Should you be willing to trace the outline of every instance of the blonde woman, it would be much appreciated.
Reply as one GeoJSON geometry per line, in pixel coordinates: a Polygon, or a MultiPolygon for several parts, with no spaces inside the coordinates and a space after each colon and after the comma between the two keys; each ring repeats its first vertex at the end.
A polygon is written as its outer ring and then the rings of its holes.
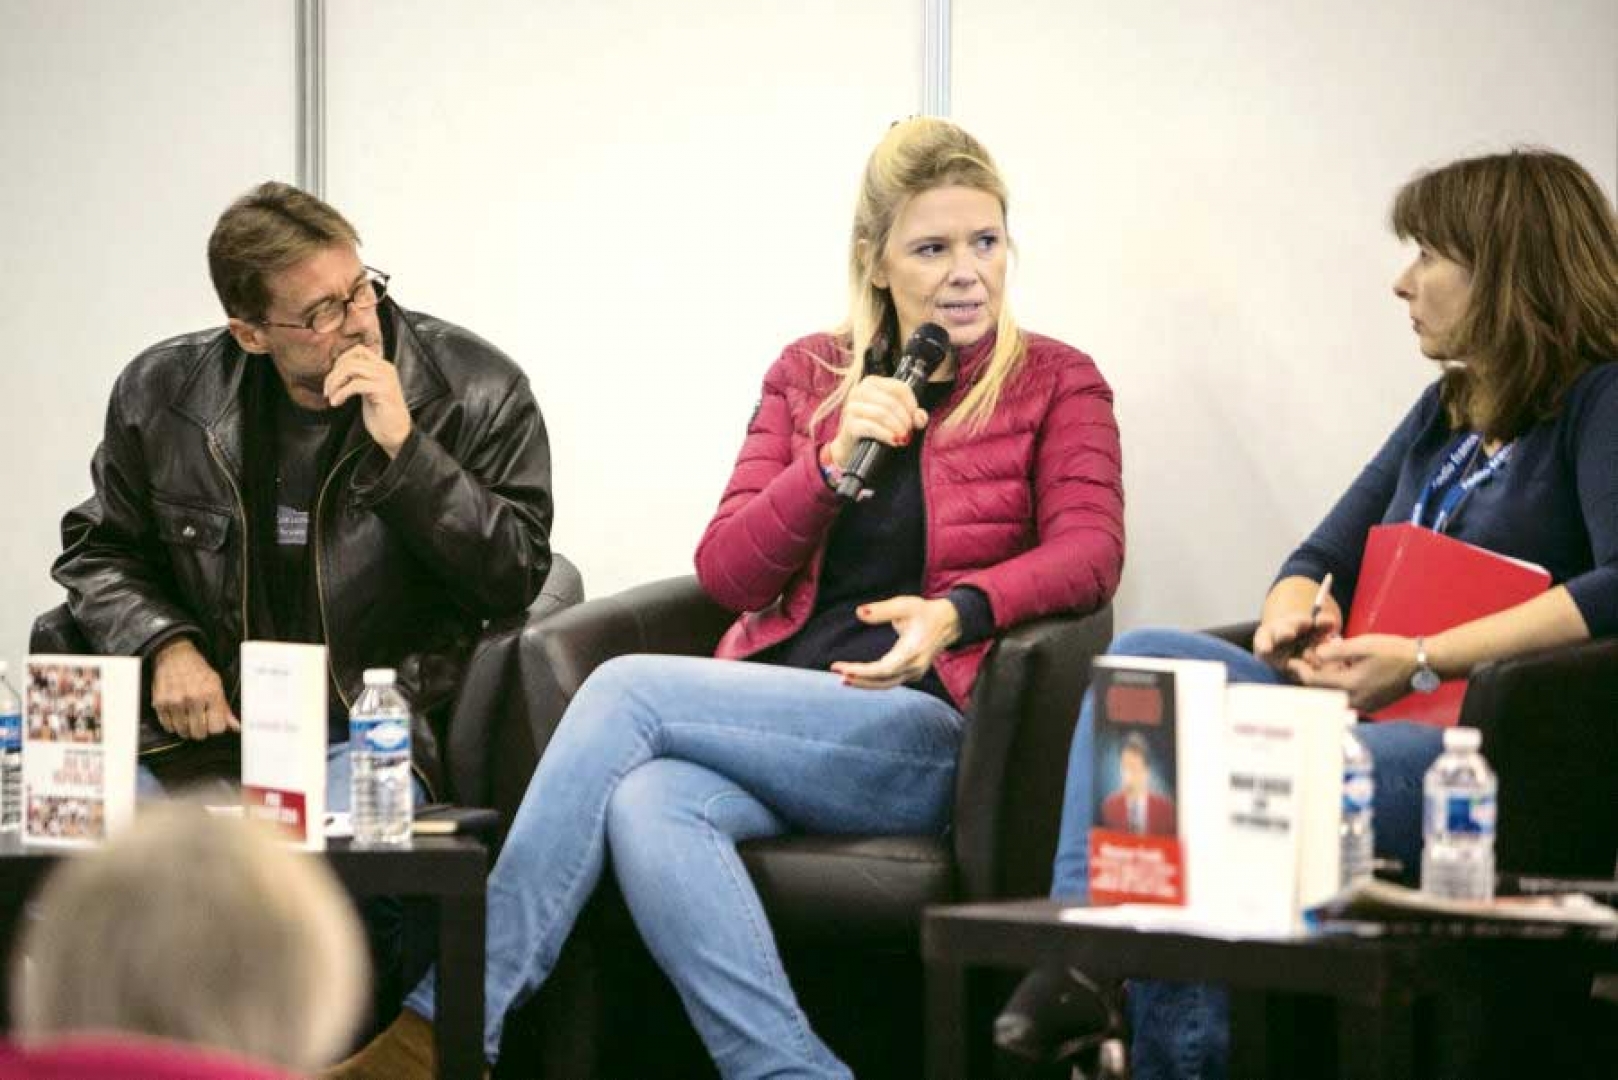
{"type": "MultiPolygon", "coordinates": [[[[851,308],[845,329],[794,341],[771,367],[728,486],[695,554],[699,581],[717,601],[741,613],[712,660],[639,655],[607,662],[579,690],[538,766],[489,886],[486,1054],[495,1059],[506,1014],[544,983],[611,850],[613,871],[651,953],[671,979],[719,1071],[726,1077],[846,1077],[850,1073],[811,1029],[787,981],[761,904],[735,851],[736,841],[798,830],[834,833],[913,833],[945,830],[966,709],[980,664],[996,633],[1053,610],[1093,610],[1110,600],[1121,571],[1123,539],[1119,444],[1108,387],[1087,355],[1017,327],[1004,297],[1009,253],[1005,186],[986,149],[963,130],[943,120],[915,119],[894,125],[869,158],[850,242],[851,308]],[[918,392],[890,375],[905,341],[929,321],[948,333],[947,356],[918,392]],[[862,439],[890,448],[869,498],[844,502],[833,490],[862,439]]],[[[430,1075],[431,978],[411,994],[400,1020],[335,1075],[401,1078],[430,1075]]]]}

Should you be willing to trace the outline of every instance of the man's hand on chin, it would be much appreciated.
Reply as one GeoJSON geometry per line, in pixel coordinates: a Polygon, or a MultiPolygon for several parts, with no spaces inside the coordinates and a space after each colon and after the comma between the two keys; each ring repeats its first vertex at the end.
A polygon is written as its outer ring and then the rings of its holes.
{"type": "Polygon", "coordinates": [[[395,457],[412,430],[412,422],[399,381],[397,368],[368,345],[356,344],[339,357],[325,380],[323,391],[330,405],[335,408],[357,395],[362,399],[361,416],[368,433],[391,459],[395,457]]]}

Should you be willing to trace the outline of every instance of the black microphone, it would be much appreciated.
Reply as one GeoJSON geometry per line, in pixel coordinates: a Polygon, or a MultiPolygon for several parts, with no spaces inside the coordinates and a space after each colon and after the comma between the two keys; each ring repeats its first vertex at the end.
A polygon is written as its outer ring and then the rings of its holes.
{"type": "MultiPolygon", "coordinates": [[[[920,389],[947,354],[950,342],[948,332],[936,323],[927,322],[918,327],[905,345],[904,352],[894,376],[914,392],[920,389]]],[[[856,499],[866,487],[889,449],[887,445],[874,438],[867,437],[859,442],[835,489],[836,496],[846,499],[856,499]]]]}

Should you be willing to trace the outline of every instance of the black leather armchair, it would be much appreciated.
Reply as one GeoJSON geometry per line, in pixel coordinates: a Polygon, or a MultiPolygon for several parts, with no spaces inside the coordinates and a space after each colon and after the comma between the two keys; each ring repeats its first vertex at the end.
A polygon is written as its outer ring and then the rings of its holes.
{"type": "MultiPolygon", "coordinates": [[[[452,800],[468,806],[487,805],[493,730],[520,731],[533,710],[523,692],[525,684],[518,673],[521,639],[539,622],[558,611],[583,601],[583,580],[577,567],[562,555],[553,553],[552,567],[538,597],[525,613],[489,623],[475,646],[447,727],[446,766],[452,800]]],[[[38,616],[30,630],[30,653],[86,654],[92,650],[65,603],[38,616]]]]}
{"type": "MultiPolygon", "coordinates": [[[[845,837],[793,836],[744,843],[740,850],[775,928],[795,988],[819,1032],[861,1077],[917,1074],[922,1064],[920,914],[928,904],[1041,894],[1048,890],[1069,746],[1092,657],[1103,651],[1111,636],[1111,611],[1039,619],[1001,636],[980,673],[959,764],[952,831],[946,836],[845,837]]],[[[511,1021],[499,1076],[685,1078],[713,1074],[670,989],[645,952],[609,879],[586,910],[545,989],[511,1021]]],[[[528,699],[546,713],[520,729],[496,732],[491,802],[510,820],[535,762],[575,691],[596,666],[614,656],[632,653],[709,655],[735,616],[711,601],[691,577],[647,584],[558,613],[525,634],[521,667],[528,699]]]]}
{"type": "Polygon", "coordinates": [[[584,585],[579,569],[565,557],[553,552],[552,565],[540,593],[525,613],[488,623],[472,654],[451,716],[445,745],[446,769],[452,801],[465,806],[492,806],[489,779],[499,759],[496,734],[530,729],[536,718],[536,703],[525,693],[527,684],[521,673],[525,639],[549,616],[584,601],[584,585]]]}
{"type": "MultiPolygon", "coordinates": [[[[1618,639],[1610,638],[1539,651],[1481,665],[1471,674],[1458,723],[1481,730],[1484,754],[1499,777],[1496,861],[1501,873],[1611,879],[1618,847],[1618,806],[1613,799],[1614,777],[1618,775],[1618,639]]],[[[1210,633],[1249,649],[1256,622],[1215,628],[1210,633]]]]}

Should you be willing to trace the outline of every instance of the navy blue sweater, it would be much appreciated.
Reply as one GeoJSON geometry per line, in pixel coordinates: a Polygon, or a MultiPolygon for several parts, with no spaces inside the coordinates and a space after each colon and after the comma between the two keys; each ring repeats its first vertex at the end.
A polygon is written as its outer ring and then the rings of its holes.
{"type": "MultiPolygon", "coordinates": [[[[1546,567],[1555,583],[1567,586],[1593,637],[1618,634],[1618,363],[1603,363],[1586,372],[1569,391],[1557,416],[1525,431],[1497,476],[1472,490],[1445,531],[1457,539],[1546,567]]],[[[1298,574],[1319,581],[1328,570],[1335,574],[1333,593],[1346,614],[1355,587],[1368,529],[1379,523],[1408,522],[1415,502],[1460,434],[1449,423],[1433,383],[1322,522],[1283,565],[1277,579],[1298,574]]]]}

